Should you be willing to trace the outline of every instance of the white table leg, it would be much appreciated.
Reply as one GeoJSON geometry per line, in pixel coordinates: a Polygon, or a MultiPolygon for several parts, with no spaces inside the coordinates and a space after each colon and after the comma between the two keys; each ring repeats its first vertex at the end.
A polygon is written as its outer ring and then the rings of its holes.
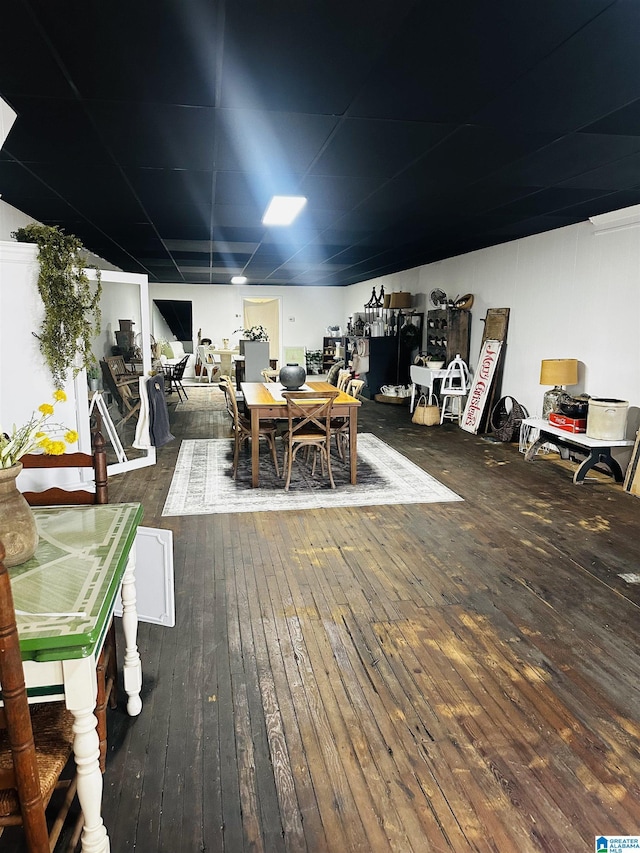
{"type": "Polygon", "coordinates": [[[123,614],[123,630],[125,638],[125,655],[123,665],[124,687],[128,696],[127,711],[130,716],[136,716],[141,712],[142,706],[140,695],[142,684],[142,672],[141,661],[137,645],[138,616],[136,606],[135,563],[135,544],[130,552],[126,569],[124,574],[121,591],[123,614]]]}
{"type": "Polygon", "coordinates": [[[101,815],[103,780],[99,765],[99,740],[96,727],[97,721],[94,712],[97,692],[96,671],[96,662],[94,657],[64,661],[65,701],[74,718],[73,730],[74,736],[73,750],[78,776],[77,794],[84,818],[84,825],[82,833],[82,853],[110,853],[110,843],[101,815]]]}

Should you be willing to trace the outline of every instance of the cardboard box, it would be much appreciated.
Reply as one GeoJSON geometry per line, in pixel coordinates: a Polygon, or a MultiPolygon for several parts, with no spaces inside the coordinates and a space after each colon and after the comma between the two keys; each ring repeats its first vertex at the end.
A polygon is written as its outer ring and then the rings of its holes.
{"type": "Polygon", "coordinates": [[[580,419],[572,418],[562,414],[554,412],[549,413],[549,423],[565,431],[573,433],[586,433],[586,418],[580,419]]]}

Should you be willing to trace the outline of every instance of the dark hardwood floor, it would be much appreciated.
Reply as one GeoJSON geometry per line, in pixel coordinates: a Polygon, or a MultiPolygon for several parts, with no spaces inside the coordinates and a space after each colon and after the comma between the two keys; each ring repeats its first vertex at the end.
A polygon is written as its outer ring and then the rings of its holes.
{"type": "Polygon", "coordinates": [[[359,430],[375,433],[462,496],[464,502],[164,518],[161,513],[182,438],[220,437],[229,433],[224,412],[170,412],[175,441],[159,450],[157,466],[110,479],[110,500],[143,502],[146,526],[170,527],[174,531],[177,626],[173,629],[141,624],[138,638],[144,667],[143,711],[130,720],[121,708],[111,714],[103,812],[113,852],[212,853],[364,853],[441,851],[511,853],[592,851],[596,835],[640,833],[640,656],[637,649],[640,584],[629,584],[620,574],[638,573],[639,501],[608,480],[574,487],[567,464],[542,458],[526,464],[516,445],[495,444],[451,426],[427,428],[412,425],[406,408],[364,402],[359,430]]]}

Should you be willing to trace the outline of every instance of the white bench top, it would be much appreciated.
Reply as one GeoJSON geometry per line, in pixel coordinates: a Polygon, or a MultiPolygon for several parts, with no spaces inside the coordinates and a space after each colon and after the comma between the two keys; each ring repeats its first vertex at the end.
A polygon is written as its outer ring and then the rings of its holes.
{"type": "Polygon", "coordinates": [[[522,420],[522,424],[537,429],[547,434],[556,436],[576,445],[597,448],[602,448],[632,446],[635,442],[631,439],[611,440],[602,440],[589,437],[584,433],[573,433],[556,426],[543,418],[530,417],[522,420]]]}

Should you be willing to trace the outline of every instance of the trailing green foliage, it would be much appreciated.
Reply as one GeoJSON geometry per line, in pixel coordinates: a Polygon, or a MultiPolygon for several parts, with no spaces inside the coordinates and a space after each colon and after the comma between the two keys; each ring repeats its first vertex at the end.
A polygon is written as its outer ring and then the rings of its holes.
{"type": "Polygon", "coordinates": [[[100,299],[102,290],[100,269],[86,263],[86,249],[77,237],[65,234],[56,226],[48,226],[34,223],[14,231],[12,235],[17,241],[37,244],[39,249],[39,266],[38,289],[45,308],[44,318],[39,333],[34,333],[40,343],[40,350],[51,371],[55,387],[59,389],[64,387],[70,369],[75,377],[81,369],[90,367],[96,362],[92,352],[92,341],[100,333],[101,325],[100,299]],[[96,270],[97,284],[94,290],[85,272],[87,265],[96,270]]]}

